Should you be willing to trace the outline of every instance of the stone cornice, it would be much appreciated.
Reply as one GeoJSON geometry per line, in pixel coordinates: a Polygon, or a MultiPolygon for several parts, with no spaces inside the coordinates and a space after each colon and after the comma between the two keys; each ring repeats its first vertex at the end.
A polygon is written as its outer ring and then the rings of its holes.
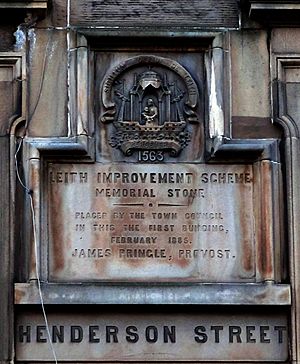
{"type": "Polygon", "coordinates": [[[300,10],[300,0],[249,0],[249,13],[251,18],[255,19],[271,25],[289,25],[300,24],[300,16],[299,18],[300,10]]]}
{"type": "Polygon", "coordinates": [[[49,2],[49,0],[32,0],[28,1],[22,0],[0,0],[0,9],[47,9],[49,2]]]}

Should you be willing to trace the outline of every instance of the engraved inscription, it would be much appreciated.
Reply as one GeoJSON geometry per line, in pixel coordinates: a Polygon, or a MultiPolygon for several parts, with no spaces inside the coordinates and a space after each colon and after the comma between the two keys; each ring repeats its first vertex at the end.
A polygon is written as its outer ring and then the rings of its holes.
{"type": "MultiPolygon", "coordinates": [[[[247,313],[241,314],[223,314],[204,312],[200,314],[174,314],[164,313],[163,315],[147,313],[147,315],[123,314],[114,315],[89,314],[85,312],[84,314],[49,314],[50,325],[49,330],[53,345],[60,361],[88,361],[92,362],[111,361],[157,362],[192,361],[202,362],[213,361],[245,361],[249,362],[276,361],[286,362],[288,356],[288,327],[286,317],[279,313],[272,315],[263,315],[247,313]]],[[[45,343],[49,343],[49,338],[41,315],[28,314],[17,317],[16,332],[16,358],[20,361],[31,361],[35,360],[52,361],[51,351],[45,349],[45,343]]]]}
{"type": "Polygon", "coordinates": [[[252,167],[247,165],[241,166],[219,165],[212,166],[174,165],[169,166],[157,165],[148,166],[140,164],[128,167],[120,164],[94,166],[79,164],[68,165],[52,164],[49,169],[48,182],[50,201],[48,208],[49,214],[50,279],[61,280],[122,280],[161,281],[176,280],[208,282],[213,281],[251,281],[255,278],[254,265],[253,178],[252,167]]]}

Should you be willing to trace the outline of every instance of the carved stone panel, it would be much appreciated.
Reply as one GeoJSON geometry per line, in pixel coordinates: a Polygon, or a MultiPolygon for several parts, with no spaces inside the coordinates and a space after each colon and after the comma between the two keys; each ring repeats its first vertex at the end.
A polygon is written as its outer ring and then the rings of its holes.
{"type": "Polygon", "coordinates": [[[153,162],[176,161],[194,161],[203,159],[204,143],[204,89],[203,57],[201,53],[190,54],[188,58],[178,54],[169,54],[149,55],[118,53],[118,63],[114,53],[107,53],[96,53],[96,66],[95,70],[97,82],[95,87],[96,101],[95,107],[100,139],[98,145],[98,160],[153,162]]]}
{"type": "MultiPolygon", "coordinates": [[[[104,313],[94,312],[90,308],[89,312],[55,313],[48,314],[50,335],[58,358],[60,362],[129,362],[167,362],[171,363],[178,362],[184,363],[191,362],[240,362],[273,362],[286,362],[288,355],[288,333],[287,316],[281,313],[269,314],[264,314],[248,311],[240,313],[235,312],[219,313],[201,310],[201,313],[172,313],[168,312],[157,314],[118,313],[117,315],[104,313]]],[[[18,314],[16,326],[16,359],[20,362],[53,361],[53,356],[50,348],[45,325],[41,314],[30,313],[18,314]]]]}
{"type": "MultiPolygon", "coordinates": [[[[239,164],[230,163],[208,164],[205,160],[205,138],[206,92],[204,56],[201,51],[182,53],[178,52],[143,54],[139,51],[123,51],[94,51],[91,93],[94,97],[95,143],[96,157],[92,164],[73,160],[60,163],[56,160],[48,164],[47,173],[43,175],[43,221],[47,221],[48,227],[43,233],[48,245],[41,246],[42,260],[46,263],[42,273],[49,281],[72,282],[106,281],[151,282],[259,282],[266,280],[279,281],[282,277],[279,265],[281,227],[273,219],[277,212],[281,174],[278,165],[267,160],[246,162],[241,159],[239,164]]],[[[234,149],[238,154],[241,144],[237,144],[234,149]]]]}
{"type": "Polygon", "coordinates": [[[49,255],[49,279],[56,281],[164,281],[233,282],[256,280],[255,261],[255,211],[253,203],[254,178],[252,165],[194,165],[100,164],[95,165],[73,164],[50,164],[48,173],[49,255]]]}

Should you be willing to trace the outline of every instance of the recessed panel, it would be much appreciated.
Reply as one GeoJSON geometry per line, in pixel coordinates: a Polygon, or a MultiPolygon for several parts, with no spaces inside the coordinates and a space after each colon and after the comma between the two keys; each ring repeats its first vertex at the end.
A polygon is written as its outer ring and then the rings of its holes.
{"type": "MultiPolygon", "coordinates": [[[[281,314],[273,315],[263,315],[254,313],[229,315],[216,313],[186,314],[99,314],[86,313],[66,314],[56,313],[48,314],[50,336],[59,362],[67,361],[79,362],[83,361],[94,362],[185,362],[189,361],[204,362],[214,361],[227,362],[285,362],[288,357],[288,332],[286,316],[281,314]]],[[[42,314],[22,314],[17,317],[16,328],[16,361],[53,361],[53,354],[50,349],[49,340],[42,314]]]]}
{"type": "Polygon", "coordinates": [[[204,54],[198,50],[193,49],[187,54],[173,50],[167,51],[143,53],[139,50],[118,52],[112,51],[95,52],[95,82],[94,86],[95,98],[96,136],[97,143],[96,158],[99,161],[130,162],[172,162],[170,163],[204,161],[204,101],[205,97],[204,54]]]}
{"type": "Polygon", "coordinates": [[[255,280],[253,196],[253,173],[251,165],[135,164],[97,164],[50,164],[48,175],[48,195],[49,274],[50,280],[67,281],[141,281],[145,282],[162,281],[242,282],[255,280]]]}

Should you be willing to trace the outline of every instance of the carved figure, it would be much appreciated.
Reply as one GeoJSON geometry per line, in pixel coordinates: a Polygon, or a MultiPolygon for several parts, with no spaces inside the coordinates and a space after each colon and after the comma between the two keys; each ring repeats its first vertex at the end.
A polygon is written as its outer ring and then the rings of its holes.
{"type": "Polygon", "coordinates": [[[142,114],[143,118],[144,117],[146,124],[153,124],[157,125],[158,124],[157,119],[158,113],[158,109],[151,98],[150,97],[147,101],[147,106],[145,106],[144,111],[142,114]]]}

